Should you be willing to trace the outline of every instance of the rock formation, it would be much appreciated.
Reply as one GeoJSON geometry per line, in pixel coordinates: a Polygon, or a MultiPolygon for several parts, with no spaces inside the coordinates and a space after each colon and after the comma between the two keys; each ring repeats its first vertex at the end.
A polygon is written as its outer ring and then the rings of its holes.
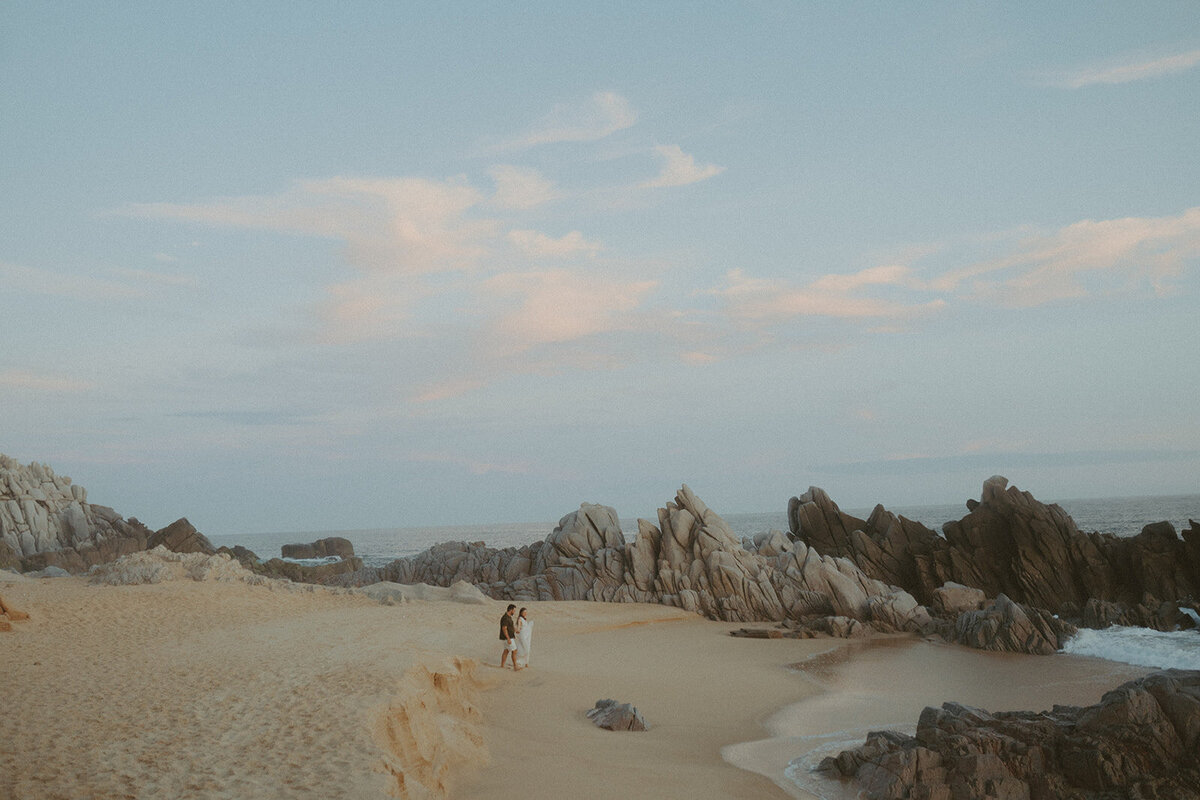
{"type": "Polygon", "coordinates": [[[649,727],[637,708],[628,703],[620,703],[611,699],[603,699],[597,701],[594,707],[586,712],[586,716],[598,727],[608,730],[617,731],[646,731],[649,727]]]}
{"type": "Polygon", "coordinates": [[[938,589],[949,582],[981,590],[989,598],[1005,595],[1020,604],[1091,622],[1119,622],[1169,630],[1181,622],[1175,601],[1200,596],[1200,529],[1193,523],[1181,539],[1168,522],[1149,525],[1136,537],[1122,538],[1109,534],[1080,532],[1062,507],[1043,504],[998,476],[984,482],[980,501],[968,501],[968,515],[944,525],[942,534],[877,506],[866,521],[843,513],[823,491],[814,487],[788,504],[790,536],[827,555],[849,558],[869,576],[904,589],[925,604],[934,603],[938,589]],[[1091,603],[1090,619],[1083,614],[1091,603]]]}
{"type": "Polygon", "coordinates": [[[56,565],[75,573],[84,571],[91,565],[110,561],[122,555],[144,549],[153,533],[135,519],[125,520],[111,508],[88,503],[86,489],[72,483],[69,477],[56,475],[48,465],[34,463],[24,466],[0,453],[0,568],[11,567],[26,572],[56,565]]]}
{"type": "MultiPolygon", "coordinates": [[[[448,586],[459,581],[471,582],[492,598],[512,600],[583,600],[660,603],[687,609],[714,619],[730,621],[799,621],[822,627],[822,618],[837,617],[867,623],[877,631],[931,631],[933,623],[926,610],[908,593],[866,576],[847,559],[826,556],[781,534],[758,536],[756,542],[740,542],[721,519],[684,485],[671,503],[658,511],[658,525],[640,519],[635,540],[626,543],[614,508],[587,503],[564,517],[544,541],[518,548],[491,549],[480,542],[439,544],[411,558],[400,559],[382,568],[367,568],[341,578],[338,583],[360,585],[382,580],[448,586]]],[[[830,623],[824,628],[833,632],[845,627],[830,623]]]]}
{"type": "Polygon", "coordinates": [[[201,553],[209,556],[217,552],[217,548],[185,518],[181,518],[170,525],[154,533],[147,542],[146,550],[161,546],[171,551],[179,553],[201,553]]]}
{"type": "Polygon", "coordinates": [[[353,545],[349,540],[339,537],[330,537],[305,544],[288,544],[281,548],[283,558],[260,559],[254,552],[240,546],[232,548],[218,548],[217,553],[225,552],[236,559],[247,569],[258,574],[273,578],[282,578],[300,583],[325,584],[335,581],[341,576],[361,570],[364,566],[361,558],[355,556],[353,545]],[[302,564],[286,559],[331,559],[323,563],[302,564]]]}
{"type": "Polygon", "coordinates": [[[915,737],[891,731],[871,733],[863,746],[824,760],[820,768],[832,776],[854,780],[867,800],[1013,798],[1036,800],[1086,800],[1147,798],[1200,799],[1200,671],[1167,670],[1127,683],[1105,695],[1098,704],[1085,708],[1056,706],[1051,711],[1038,713],[1025,711],[992,713],[952,703],[927,708],[921,713],[915,737]]]}
{"type": "Polygon", "coordinates": [[[352,559],[355,555],[353,544],[347,539],[340,537],[327,537],[305,544],[286,544],[281,549],[282,558],[307,559],[327,558],[352,559]]]}

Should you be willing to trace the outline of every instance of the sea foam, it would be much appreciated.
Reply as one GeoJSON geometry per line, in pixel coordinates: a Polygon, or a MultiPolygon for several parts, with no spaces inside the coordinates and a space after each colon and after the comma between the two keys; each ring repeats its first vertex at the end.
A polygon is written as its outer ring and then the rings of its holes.
{"type": "Polygon", "coordinates": [[[1102,658],[1112,661],[1161,669],[1171,668],[1200,670],[1200,632],[1193,630],[1163,632],[1137,627],[1113,626],[1102,630],[1082,629],[1064,645],[1062,652],[1102,658]]]}

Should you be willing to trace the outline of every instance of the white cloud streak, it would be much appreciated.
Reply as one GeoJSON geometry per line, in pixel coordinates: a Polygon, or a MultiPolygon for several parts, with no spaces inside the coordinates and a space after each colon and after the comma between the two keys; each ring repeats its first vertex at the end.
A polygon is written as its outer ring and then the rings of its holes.
{"type": "Polygon", "coordinates": [[[746,275],[742,270],[731,270],[726,277],[726,286],[711,292],[725,301],[727,314],[734,320],[746,323],[762,323],[809,316],[845,319],[909,319],[943,309],[947,303],[942,299],[916,303],[882,299],[861,294],[859,289],[881,286],[912,286],[914,282],[907,267],[886,266],[864,270],[850,275],[830,274],[799,287],[783,280],[754,278],[746,275]]]}
{"type": "Polygon", "coordinates": [[[1151,79],[1186,71],[1200,65],[1200,49],[1154,59],[1134,61],[1112,65],[1087,67],[1058,76],[1052,80],[1053,85],[1063,88],[1077,89],[1097,85],[1107,85],[1122,84],[1151,79]]]}
{"type": "Polygon", "coordinates": [[[1026,238],[1010,254],[945,273],[929,283],[932,289],[969,296],[1009,307],[1029,307],[1065,299],[1086,297],[1103,281],[1108,292],[1129,292],[1148,285],[1155,295],[1166,295],[1174,291],[1174,281],[1190,262],[1200,257],[1200,206],[1171,217],[1082,220],[1050,234],[1026,238]]]}
{"type": "Polygon", "coordinates": [[[632,127],[637,122],[637,114],[623,96],[613,92],[597,92],[581,104],[557,106],[524,134],[500,146],[501,150],[520,150],[542,145],[569,142],[587,142],[599,140],[619,131],[632,127]]]}
{"type": "Polygon", "coordinates": [[[601,245],[597,242],[586,239],[580,231],[572,231],[557,239],[535,230],[515,229],[508,233],[507,238],[523,255],[534,258],[565,258],[578,255],[594,255],[600,251],[601,245]]]}

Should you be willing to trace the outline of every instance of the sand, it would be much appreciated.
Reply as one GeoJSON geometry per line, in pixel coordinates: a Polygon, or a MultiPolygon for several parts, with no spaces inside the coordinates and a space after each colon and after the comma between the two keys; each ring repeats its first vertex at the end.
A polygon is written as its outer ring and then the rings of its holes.
{"type": "Polygon", "coordinates": [[[877,719],[914,723],[921,706],[948,698],[983,705],[971,687],[1013,685],[1013,701],[1043,689],[1050,702],[1090,702],[1137,670],[1096,660],[1068,657],[998,657],[910,640],[868,648],[827,640],[745,640],[727,636],[738,625],[710,622],[668,607],[573,602],[528,604],[535,633],[530,669],[500,671],[497,621],[505,604],[421,600],[386,606],[360,593],[186,580],[139,586],[96,586],[80,578],[16,581],[0,576],[0,596],[32,617],[0,636],[0,798],[245,798],[584,798],[811,797],[783,774],[788,760],[829,737],[877,719]],[[593,727],[584,712],[605,697],[636,704],[652,728],[644,733],[614,733],[593,727]]]}

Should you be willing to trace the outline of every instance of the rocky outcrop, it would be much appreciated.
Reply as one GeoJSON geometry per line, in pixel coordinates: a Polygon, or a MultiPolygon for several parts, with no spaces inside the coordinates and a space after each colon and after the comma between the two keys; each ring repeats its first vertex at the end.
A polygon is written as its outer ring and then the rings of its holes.
{"type": "Polygon", "coordinates": [[[1149,525],[1136,537],[1122,538],[1109,534],[1079,532],[1070,516],[1059,506],[1042,504],[998,475],[984,482],[980,500],[968,502],[969,513],[960,520],[945,523],[942,534],[877,506],[866,521],[843,513],[823,491],[814,487],[790,501],[788,514],[791,537],[825,554],[849,558],[870,577],[903,588],[924,604],[934,604],[938,589],[949,582],[977,589],[992,598],[1004,595],[1023,605],[1081,619],[1089,603],[1109,604],[1093,608],[1092,620],[1120,620],[1124,623],[1171,630],[1180,620],[1160,605],[1200,595],[1200,531],[1193,522],[1181,540],[1168,522],[1149,525]]]}
{"type": "Polygon", "coordinates": [[[168,526],[154,533],[147,542],[147,550],[162,546],[171,551],[179,553],[201,553],[209,556],[217,552],[217,548],[185,518],[181,518],[168,526]]]}
{"type": "Polygon", "coordinates": [[[1048,712],[989,712],[953,703],[927,708],[921,713],[915,737],[891,731],[871,733],[863,746],[824,760],[820,768],[832,776],[855,781],[867,800],[1010,798],[1087,800],[1147,798],[1200,799],[1200,671],[1167,670],[1127,683],[1105,695],[1098,704],[1086,708],[1059,706],[1048,712]]]}
{"type": "Polygon", "coordinates": [[[355,573],[363,568],[363,561],[358,557],[316,564],[301,564],[276,558],[265,561],[258,561],[251,553],[251,558],[242,563],[256,573],[273,578],[282,578],[300,583],[327,584],[335,582],[343,575],[355,573]]]}
{"type": "Polygon", "coordinates": [[[637,708],[628,703],[620,703],[611,699],[603,699],[596,702],[595,706],[586,712],[586,716],[598,727],[608,730],[617,731],[643,731],[648,730],[648,726],[637,708]]]}
{"type": "Polygon", "coordinates": [[[714,619],[739,622],[793,620],[825,631],[847,631],[855,627],[827,617],[868,624],[877,631],[929,631],[933,627],[929,614],[910,594],[867,576],[847,559],[830,557],[778,533],[740,542],[726,523],[685,485],[657,515],[657,524],[640,519],[634,540],[626,542],[614,508],[587,503],[564,517],[546,540],[519,548],[491,549],[481,542],[441,544],[378,569],[367,568],[337,580],[342,585],[362,585],[380,580],[448,586],[463,580],[475,585],[491,598],[511,600],[581,600],[658,603],[683,608],[714,619]]]}
{"type": "Polygon", "coordinates": [[[86,490],[67,477],[58,475],[47,465],[35,463],[24,466],[0,453],[0,568],[11,567],[26,572],[56,566],[78,574],[92,565],[111,561],[122,555],[145,549],[152,532],[134,518],[126,520],[110,508],[89,503],[86,490]]]}
{"type": "Polygon", "coordinates": [[[961,612],[956,619],[951,640],[978,649],[1046,655],[1056,653],[1077,630],[1075,626],[1058,619],[1044,610],[1020,605],[1002,594],[986,609],[961,612]]]}
{"type": "Polygon", "coordinates": [[[173,552],[162,546],[150,550],[129,554],[109,563],[94,566],[89,572],[89,583],[115,585],[129,585],[150,584],[181,580],[235,582],[263,585],[268,584],[268,578],[251,573],[226,554],[182,553],[173,552]]]}
{"type": "Polygon", "coordinates": [[[306,559],[329,558],[350,559],[355,556],[353,544],[347,539],[340,537],[326,537],[307,544],[291,544],[283,545],[281,549],[282,558],[306,559]]]}

